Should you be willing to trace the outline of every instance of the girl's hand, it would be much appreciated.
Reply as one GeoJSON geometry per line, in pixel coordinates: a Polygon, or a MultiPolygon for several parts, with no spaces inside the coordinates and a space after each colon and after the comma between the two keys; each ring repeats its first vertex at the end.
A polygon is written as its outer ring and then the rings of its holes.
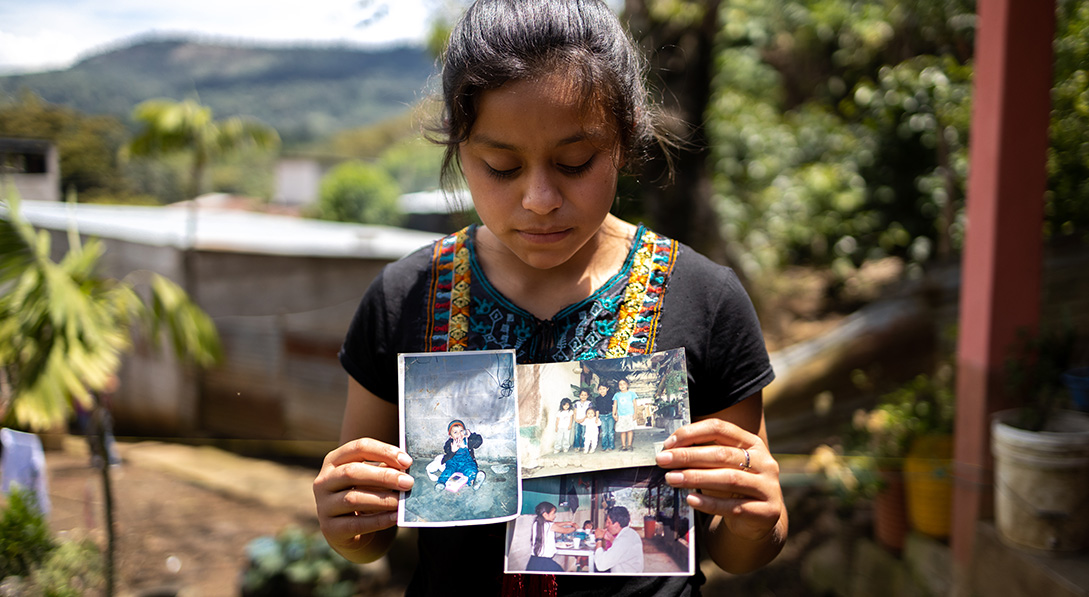
{"type": "Polygon", "coordinates": [[[664,442],[664,450],[657,455],[657,465],[672,470],[666,474],[666,482],[675,487],[692,489],[687,498],[688,504],[697,510],[719,516],[733,534],[748,541],[762,541],[774,531],[784,510],[784,504],[779,478],[779,467],[761,437],[721,418],[709,418],[681,427],[664,442]]]}
{"type": "MultiPolygon", "coordinates": [[[[412,476],[404,472],[412,463],[411,457],[399,448],[370,438],[363,438],[348,442],[327,455],[313,485],[318,518],[321,530],[331,547],[347,559],[357,562],[371,561],[371,553],[380,547],[371,545],[375,533],[395,526],[397,521],[398,492],[411,489],[414,482],[412,476]]],[[[382,545],[380,555],[385,551],[382,545]]]]}

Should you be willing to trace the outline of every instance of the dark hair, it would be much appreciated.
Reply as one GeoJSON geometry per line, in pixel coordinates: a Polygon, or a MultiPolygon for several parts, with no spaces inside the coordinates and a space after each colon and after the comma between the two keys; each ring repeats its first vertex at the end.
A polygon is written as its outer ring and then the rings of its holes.
{"type": "Polygon", "coordinates": [[[630,514],[626,507],[622,506],[615,506],[608,509],[607,514],[608,518],[622,527],[627,527],[630,523],[630,514]]]}
{"type": "Polygon", "coordinates": [[[600,110],[612,119],[623,164],[632,164],[644,157],[646,147],[667,138],[660,128],[657,108],[650,103],[645,84],[646,60],[609,7],[602,0],[476,0],[451,31],[443,59],[442,85],[443,118],[435,141],[446,146],[440,179],[444,188],[452,188],[452,178],[460,171],[459,144],[467,139],[477,117],[478,102],[482,92],[497,88],[512,80],[526,80],[559,71],[570,81],[584,111],[600,110]]]}
{"type": "Polygon", "coordinates": [[[566,398],[561,399],[560,406],[560,410],[562,410],[565,405],[569,407],[570,409],[572,401],[568,398],[564,397],[566,398]]]}
{"type": "Polygon", "coordinates": [[[543,518],[544,514],[556,510],[556,506],[549,502],[543,501],[538,504],[535,509],[535,515],[534,528],[532,540],[532,555],[536,556],[540,556],[540,551],[543,546],[543,542],[546,524],[548,521],[543,518]]]}

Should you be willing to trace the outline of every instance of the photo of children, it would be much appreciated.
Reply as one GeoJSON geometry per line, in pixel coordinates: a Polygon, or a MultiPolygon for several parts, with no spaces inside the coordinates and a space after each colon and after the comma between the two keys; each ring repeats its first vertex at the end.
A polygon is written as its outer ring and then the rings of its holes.
{"type": "Polygon", "coordinates": [[[663,469],[651,466],[637,468],[532,479],[524,482],[525,505],[522,514],[507,524],[506,572],[600,575],[689,575],[695,572],[695,551],[691,533],[693,512],[685,500],[688,491],[674,488],[665,483],[663,469]]]}
{"type": "Polygon", "coordinates": [[[417,479],[414,490],[402,493],[398,510],[398,525],[410,527],[447,526],[506,521],[517,515],[521,506],[515,421],[518,417],[515,387],[515,352],[506,350],[446,353],[419,353],[399,355],[402,448],[417,462],[407,471],[417,479]]]}
{"type": "Polygon", "coordinates": [[[690,422],[686,365],[682,348],[653,354],[619,358],[518,366],[519,435],[518,446],[522,479],[592,471],[653,465],[664,440],[679,427],[690,422]]]}

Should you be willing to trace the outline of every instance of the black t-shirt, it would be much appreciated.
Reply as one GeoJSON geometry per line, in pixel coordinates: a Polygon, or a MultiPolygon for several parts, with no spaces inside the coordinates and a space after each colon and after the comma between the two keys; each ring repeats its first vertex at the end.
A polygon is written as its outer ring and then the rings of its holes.
{"type": "MultiPolygon", "coordinates": [[[[384,401],[398,402],[397,357],[398,353],[451,350],[515,349],[519,363],[556,362],[649,353],[685,347],[690,407],[694,418],[714,414],[761,390],[775,378],[752,304],[734,272],[703,257],[690,248],[640,227],[623,268],[590,297],[566,308],[548,320],[539,320],[501,295],[486,279],[473,251],[473,227],[451,235],[386,267],[366,292],[353,319],[340,354],[341,364],[355,380],[384,401]]],[[[464,581],[473,594],[496,595],[502,592],[505,524],[419,529],[419,566],[408,591],[409,595],[441,593],[464,581]],[[474,546],[470,549],[454,549],[450,546],[474,546]]],[[[557,576],[560,595],[690,595],[704,580],[697,568],[695,577],[659,577],[557,576]]]]}

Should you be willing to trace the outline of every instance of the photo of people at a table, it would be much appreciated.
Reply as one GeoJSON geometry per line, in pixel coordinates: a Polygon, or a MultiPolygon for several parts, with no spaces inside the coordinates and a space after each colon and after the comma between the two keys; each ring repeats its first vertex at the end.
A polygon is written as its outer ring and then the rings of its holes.
{"type": "Polygon", "coordinates": [[[653,466],[523,480],[523,505],[520,515],[508,524],[506,571],[549,574],[687,575],[694,573],[695,557],[691,533],[693,513],[685,501],[686,491],[669,486],[664,480],[664,470],[653,466]]]}

